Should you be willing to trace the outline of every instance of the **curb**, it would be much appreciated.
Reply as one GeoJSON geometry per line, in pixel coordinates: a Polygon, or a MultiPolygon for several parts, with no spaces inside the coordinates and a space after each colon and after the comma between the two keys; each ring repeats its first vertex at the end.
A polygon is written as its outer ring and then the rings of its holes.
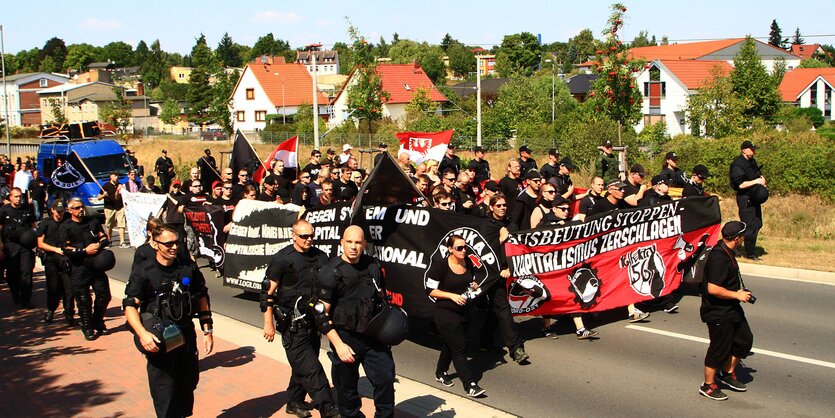
{"type": "Polygon", "coordinates": [[[770,265],[747,263],[740,262],[739,265],[741,273],[749,275],[773,279],[796,281],[819,284],[835,285],[835,273],[773,266],[770,265]]]}

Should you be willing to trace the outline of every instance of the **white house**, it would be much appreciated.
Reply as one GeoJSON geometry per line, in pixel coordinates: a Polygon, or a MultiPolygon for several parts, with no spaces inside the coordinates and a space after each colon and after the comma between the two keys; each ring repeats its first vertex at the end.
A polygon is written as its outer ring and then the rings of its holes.
{"type": "Polygon", "coordinates": [[[799,107],[815,107],[821,110],[826,120],[835,120],[832,110],[833,96],[833,87],[835,87],[835,68],[799,68],[788,72],[784,76],[779,88],[783,102],[793,104],[799,107]]]}
{"type": "MultiPolygon", "coordinates": [[[[295,63],[285,63],[283,57],[262,57],[248,64],[244,69],[233,91],[230,109],[236,128],[246,132],[260,130],[265,127],[268,114],[283,116],[294,115],[302,104],[313,105],[313,81],[303,65],[295,63]]],[[[317,89],[319,117],[329,117],[329,99],[317,89]]]]}
{"type": "MultiPolygon", "coordinates": [[[[0,107],[6,102],[8,97],[9,126],[38,126],[41,122],[41,113],[42,109],[37,91],[46,88],[54,87],[65,84],[70,80],[68,76],[44,72],[30,73],[10,75],[6,77],[6,94],[0,87],[0,107]]],[[[5,108],[0,108],[0,115],[5,118],[5,108]]],[[[45,111],[50,112],[50,108],[45,111]]]]}
{"type": "MultiPolygon", "coordinates": [[[[439,105],[449,100],[439,92],[434,84],[416,62],[411,64],[377,64],[376,71],[381,79],[384,91],[389,92],[390,98],[384,101],[381,112],[383,117],[388,117],[395,121],[400,121],[406,112],[405,107],[410,103],[415,92],[419,89],[424,89],[428,91],[430,99],[439,105]]],[[[333,115],[329,122],[329,126],[336,126],[350,117],[347,104],[348,92],[357,82],[356,78],[352,72],[342,89],[337,95],[333,102],[333,115]]]]}
{"type": "MultiPolygon", "coordinates": [[[[322,51],[315,51],[316,65],[316,69],[317,75],[334,75],[339,74],[339,57],[337,51],[329,50],[322,51]]],[[[313,73],[313,63],[310,51],[298,51],[297,53],[296,62],[304,65],[308,72],[311,74],[313,73]]]]}

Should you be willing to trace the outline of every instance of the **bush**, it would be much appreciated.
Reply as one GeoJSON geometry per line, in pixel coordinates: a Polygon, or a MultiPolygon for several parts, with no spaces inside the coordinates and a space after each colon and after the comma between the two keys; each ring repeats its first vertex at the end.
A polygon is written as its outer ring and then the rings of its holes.
{"type": "Polygon", "coordinates": [[[40,127],[28,127],[12,126],[9,131],[11,138],[35,138],[39,135],[40,131],[40,127]]]}
{"type": "Polygon", "coordinates": [[[804,116],[809,119],[809,120],[815,128],[819,128],[824,124],[825,120],[823,114],[821,110],[815,107],[808,107],[804,108],[796,108],[796,114],[800,116],[804,116]]]}

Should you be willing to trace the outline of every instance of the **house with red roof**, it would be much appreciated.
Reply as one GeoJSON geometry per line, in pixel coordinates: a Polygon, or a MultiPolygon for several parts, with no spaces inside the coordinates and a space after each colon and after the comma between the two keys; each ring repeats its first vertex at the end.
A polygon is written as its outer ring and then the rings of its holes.
{"type": "Polygon", "coordinates": [[[791,54],[795,55],[799,57],[804,60],[807,59],[817,59],[822,60],[829,55],[821,46],[820,44],[792,44],[790,50],[791,54]]]}
{"type": "Polygon", "coordinates": [[[783,102],[793,104],[799,107],[815,107],[821,110],[826,120],[834,120],[832,111],[833,93],[833,87],[835,87],[835,68],[800,68],[787,72],[784,76],[780,85],[779,89],[783,102]]]}
{"type": "MultiPolygon", "coordinates": [[[[383,102],[382,116],[390,118],[395,121],[400,121],[406,113],[405,107],[411,102],[413,96],[418,89],[424,89],[428,91],[430,99],[438,105],[438,111],[441,104],[449,100],[439,91],[420,66],[415,62],[410,64],[378,64],[375,69],[382,82],[383,89],[391,96],[383,102]]],[[[333,115],[329,122],[329,126],[335,126],[350,118],[347,102],[348,92],[358,82],[353,71],[332,103],[333,115]]]]}
{"type": "MultiPolygon", "coordinates": [[[[313,105],[313,80],[302,63],[286,63],[283,57],[274,57],[262,56],[246,65],[233,91],[230,109],[235,128],[244,131],[254,131],[264,129],[268,115],[289,116],[294,115],[302,104],[313,105]]],[[[317,89],[318,115],[326,119],[330,116],[329,101],[326,95],[317,89]]]]}

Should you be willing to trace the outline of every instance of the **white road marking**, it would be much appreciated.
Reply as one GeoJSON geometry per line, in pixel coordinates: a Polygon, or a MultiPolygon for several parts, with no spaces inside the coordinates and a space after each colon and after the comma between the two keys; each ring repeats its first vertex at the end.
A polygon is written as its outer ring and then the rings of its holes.
{"type": "MultiPolygon", "coordinates": [[[[750,351],[759,354],[815,365],[835,369],[835,363],[809,358],[762,349],[754,348],[750,351]]],[[[660,330],[638,325],[628,325],[624,327],[626,328],[681,339],[705,344],[709,344],[709,339],[673,332],[660,330]]]]}

